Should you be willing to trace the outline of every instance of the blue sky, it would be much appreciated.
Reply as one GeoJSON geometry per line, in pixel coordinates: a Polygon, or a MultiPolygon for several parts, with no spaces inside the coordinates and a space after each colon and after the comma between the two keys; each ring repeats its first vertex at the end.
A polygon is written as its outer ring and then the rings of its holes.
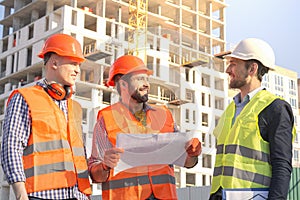
{"type": "Polygon", "coordinates": [[[300,4],[300,0],[226,0],[227,7],[226,12],[227,27],[226,28],[226,38],[227,42],[235,44],[241,40],[248,37],[256,37],[264,40],[272,46],[274,50],[276,58],[276,65],[298,72],[298,77],[300,77],[300,4]]]}
{"type": "MultiPolygon", "coordinates": [[[[226,36],[227,42],[234,44],[238,43],[241,40],[248,37],[255,37],[263,39],[271,45],[275,52],[276,60],[276,64],[280,66],[297,72],[300,78],[300,0],[226,0],[226,4],[228,4],[226,11],[226,18],[227,22],[226,29],[226,36]]],[[[4,10],[0,9],[0,17],[2,20],[4,10]]],[[[2,37],[2,30],[1,30],[0,37],[2,37]]]]}

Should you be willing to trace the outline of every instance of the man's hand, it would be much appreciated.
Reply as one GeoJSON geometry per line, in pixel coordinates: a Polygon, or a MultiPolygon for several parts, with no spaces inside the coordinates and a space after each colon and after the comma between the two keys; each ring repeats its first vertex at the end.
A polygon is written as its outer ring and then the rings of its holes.
{"type": "Polygon", "coordinates": [[[124,152],[124,150],[120,148],[112,148],[105,151],[105,152],[103,164],[106,166],[103,166],[108,168],[106,169],[105,170],[116,167],[118,162],[119,162],[120,156],[120,154],[124,152]]]}
{"type": "Polygon", "coordinates": [[[95,163],[95,164],[91,166],[90,173],[92,180],[98,183],[105,182],[108,180],[110,173],[110,169],[116,167],[116,166],[119,161],[120,157],[120,153],[123,153],[124,151],[123,149],[119,148],[112,148],[105,151],[104,158],[103,162],[95,163]]]}
{"type": "Polygon", "coordinates": [[[23,182],[16,182],[12,184],[13,189],[16,199],[17,200],[28,200],[27,191],[26,193],[25,183],[23,182]]]}
{"type": "Polygon", "coordinates": [[[201,143],[198,138],[192,138],[186,145],[186,151],[189,157],[195,157],[200,155],[202,151],[201,143]]]}
{"type": "Polygon", "coordinates": [[[187,168],[191,168],[195,166],[198,162],[198,156],[201,154],[202,150],[201,144],[198,138],[192,138],[191,140],[186,143],[186,151],[188,155],[185,162],[185,167],[187,168]]]}

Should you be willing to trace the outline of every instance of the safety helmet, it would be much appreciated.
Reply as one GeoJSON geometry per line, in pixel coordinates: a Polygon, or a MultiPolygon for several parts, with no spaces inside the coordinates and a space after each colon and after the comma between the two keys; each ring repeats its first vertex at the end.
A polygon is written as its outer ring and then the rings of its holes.
{"type": "Polygon", "coordinates": [[[142,60],[138,57],[131,55],[126,55],[119,57],[112,65],[110,69],[109,74],[107,85],[110,86],[115,86],[115,82],[114,79],[115,75],[120,74],[124,75],[127,74],[134,72],[139,72],[145,73],[149,75],[151,75],[153,72],[147,68],[142,60]]]}
{"type": "Polygon", "coordinates": [[[231,54],[224,56],[225,58],[230,57],[239,58],[237,59],[245,60],[249,60],[254,59],[260,61],[264,66],[270,68],[268,69],[274,70],[275,68],[275,55],[273,50],[269,44],[264,41],[260,39],[254,38],[248,38],[239,42],[238,44],[231,53],[231,54]]]}
{"type": "Polygon", "coordinates": [[[60,34],[55,34],[49,37],[45,42],[42,51],[37,55],[41,58],[44,58],[44,55],[49,52],[53,52],[60,56],[63,56],[70,57],[75,60],[81,63],[81,62],[85,61],[85,59],[82,53],[82,51],[80,43],[73,37],[69,35],[58,33],[60,34]]]}

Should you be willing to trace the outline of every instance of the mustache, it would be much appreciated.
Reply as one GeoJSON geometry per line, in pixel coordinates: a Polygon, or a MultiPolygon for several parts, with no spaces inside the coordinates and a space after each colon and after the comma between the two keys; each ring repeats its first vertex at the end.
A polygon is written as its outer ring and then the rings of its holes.
{"type": "Polygon", "coordinates": [[[147,93],[143,95],[140,94],[139,91],[143,91],[144,90],[137,89],[132,93],[131,97],[137,101],[139,103],[144,103],[148,101],[148,93],[147,93]]]}

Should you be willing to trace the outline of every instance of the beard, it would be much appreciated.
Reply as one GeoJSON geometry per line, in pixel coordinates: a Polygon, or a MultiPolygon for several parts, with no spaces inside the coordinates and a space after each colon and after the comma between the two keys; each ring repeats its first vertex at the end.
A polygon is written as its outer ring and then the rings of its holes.
{"type": "Polygon", "coordinates": [[[246,81],[244,80],[240,80],[238,81],[234,81],[229,83],[229,87],[232,89],[238,89],[245,85],[246,83],[246,81]]]}
{"type": "Polygon", "coordinates": [[[141,95],[138,90],[136,90],[132,93],[131,98],[135,99],[138,103],[144,103],[148,101],[148,94],[142,95],[141,95]]]}
{"type": "Polygon", "coordinates": [[[248,77],[248,73],[242,73],[241,76],[237,77],[238,79],[239,80],[234,80],[229,82],[229,87],[232,89],[238,89],[242,87],[247,84],[247,82],[246,78],[248,77]]]}

